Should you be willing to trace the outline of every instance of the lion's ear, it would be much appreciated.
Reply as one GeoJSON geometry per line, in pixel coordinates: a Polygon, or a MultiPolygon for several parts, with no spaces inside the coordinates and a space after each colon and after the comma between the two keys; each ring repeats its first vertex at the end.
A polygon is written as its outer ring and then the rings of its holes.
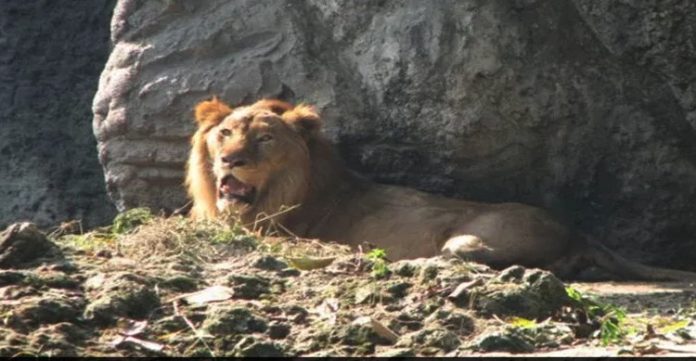
{"type": "Polygon", "coordinates": [[[317,112],[314,107],[302,104],[282,114],[282,119],[299,133],[305,137],[308,138],[317,134],[321,127],[321,120],[317,112]]]}
{"type": "Polygon", "coordinates": [[[195,108],[195,118],[199,125],[200,126],[211,124],[215,125],[219,123],[228,115],[233,111],[228,105],[221,101],[216,96],[211,100],[203,101],[197,104],[195,108]]]}
{"type": "Polygon", "coordinates": [[[253,105],[253,107],[258,107],[270,110],[271,111],[280,116],[284,113],[288,111],[293,109],[292,105],[286,102],[280,100],[274,99],[262,99],[253,105]]]}

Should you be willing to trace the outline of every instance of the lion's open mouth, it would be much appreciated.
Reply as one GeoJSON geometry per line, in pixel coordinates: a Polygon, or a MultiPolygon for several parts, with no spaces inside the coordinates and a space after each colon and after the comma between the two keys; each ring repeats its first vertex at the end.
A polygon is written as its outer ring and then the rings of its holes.
{"type": "Polygon", "coordinates": [[[229,201],[235,201],[250,204],[254,201],[256,193],[255,187],[244,183],[231,175],[226,175],[221,179],[218,191],[218,195],[219,199],[223,199],[229,201]]]}

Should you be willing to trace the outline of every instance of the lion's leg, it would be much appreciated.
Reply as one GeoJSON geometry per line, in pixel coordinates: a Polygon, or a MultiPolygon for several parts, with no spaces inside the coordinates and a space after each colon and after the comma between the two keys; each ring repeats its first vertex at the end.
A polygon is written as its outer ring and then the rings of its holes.
{"type": "Polygon", "coordinates": [[[483,240],[479,237],[474,235],[463,234],[465,235],[458,235],[450,238],[446,241],[441,250],[443,254],[450,256],[455,256],[464,260],[469,261],[487,264],[495,261],[495,255],[494,250],[487,246],[483,240]]]}
{"type": "Polygon", "coordinates": [[[541,210],[536,208],[517,204],[505,204],[494,208],[489,211],[468,219],[451,233],[444,245],[443,251],[468,260],[484,263],[497,268],[507,267],[516,264],[528,267],[546,267],[563,257],[568,255],[571,248],[571,241],[569,231],[541,210]]]}
{"type": "MultiPolygon", "coordinates": [[[[472,235],[458,235],[447,240],[441,250],[444,255],[457,257],[467,261],[482,263],[495,268],[504,268],[511,265],[508,261],[502,260],[499,254],[496,254],[495,250],[489,247],[480,237],[472,235]]],[[[536,265],[552,272],[559,277],[564,279],[575,278],[583,271],[587,272],[588,259],[581,253],[569,252],[570,254],[545,265],[536,265]]]]}

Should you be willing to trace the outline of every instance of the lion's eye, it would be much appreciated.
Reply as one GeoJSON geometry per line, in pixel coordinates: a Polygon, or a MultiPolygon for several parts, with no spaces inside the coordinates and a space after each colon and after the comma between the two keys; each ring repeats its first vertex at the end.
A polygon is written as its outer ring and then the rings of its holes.
{"type": "Polygon", "coordinates": [[[222,136],[226,137],[231,135],[231,130],[224,128],[219,131],[222,136]]]}
{"type": "Polygon", "coordinates": [[[265,134],[261,136],[258,139],[259,142],[266,142],[271,140],[274,138],[269,134],[265,134]]]}

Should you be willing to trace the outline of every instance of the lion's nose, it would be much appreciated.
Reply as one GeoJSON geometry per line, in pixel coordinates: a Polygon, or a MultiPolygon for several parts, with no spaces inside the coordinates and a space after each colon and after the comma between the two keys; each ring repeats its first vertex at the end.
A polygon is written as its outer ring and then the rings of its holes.
{"type": "Polygon", "coordinates": [[[229,155],[221,157],[222,161],[222,162],[232,168],[237,167],[242,167],[248,164],[247,160],[242,157],[243,156],[235,155],[229,155]]]}

